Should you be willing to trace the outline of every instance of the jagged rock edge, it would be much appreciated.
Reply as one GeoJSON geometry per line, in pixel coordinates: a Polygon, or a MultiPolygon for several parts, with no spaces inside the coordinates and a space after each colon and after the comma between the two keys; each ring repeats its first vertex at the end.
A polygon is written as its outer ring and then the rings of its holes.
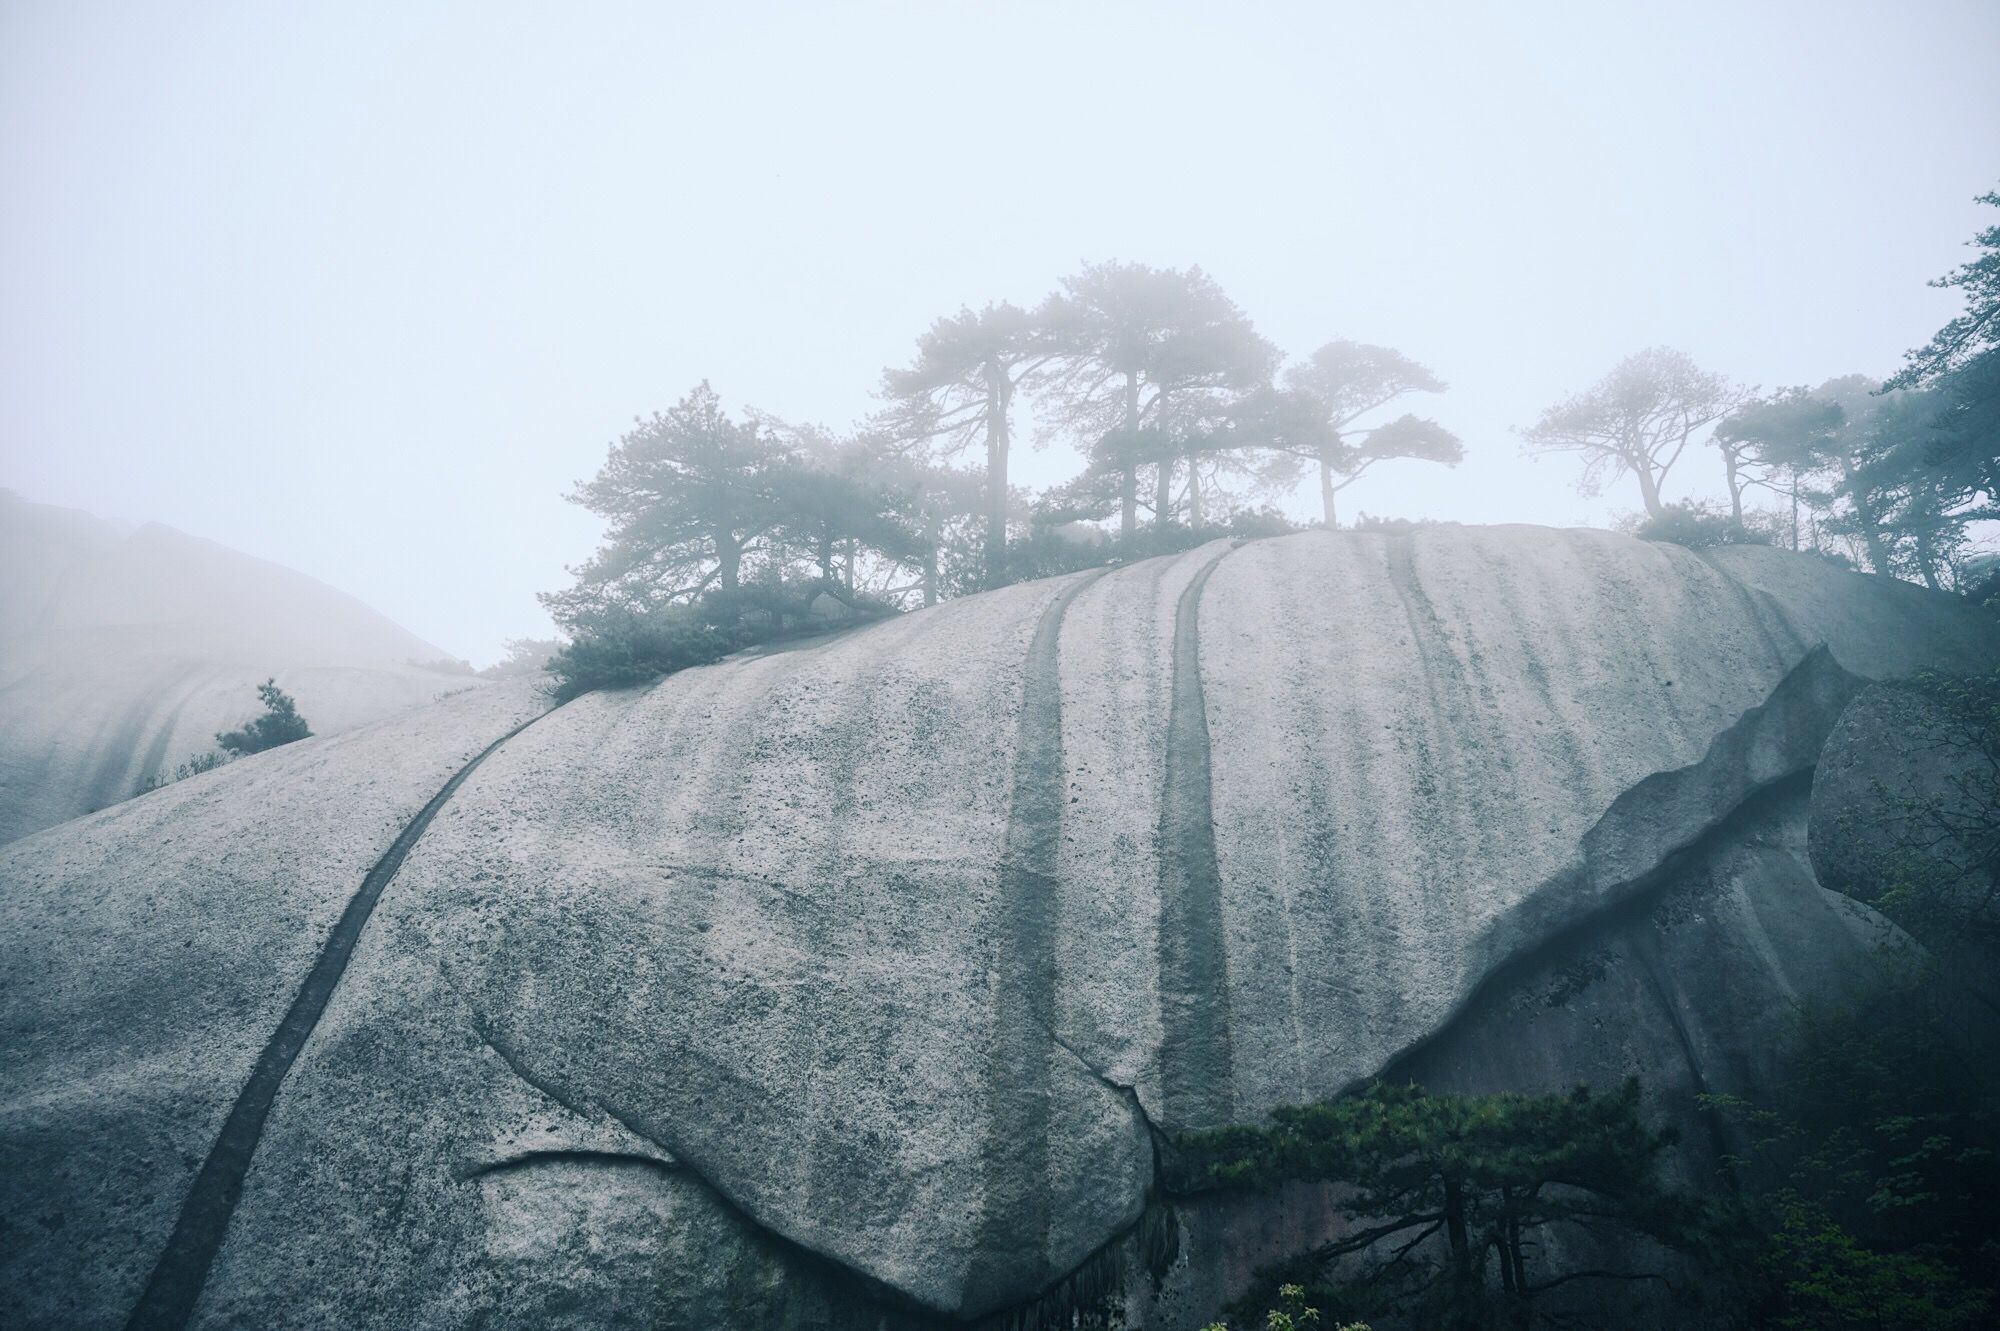
{"type": "Polygon", "coordinates": [[[1719,835],[1745,817],[1757,805],[1801,781],[1809,781],[1820,752],[1846,704],[1872,681],[1844,669],[1824,643],[1809,650],[1762,701],[1714,737],[1702,759],[1685,767],[1656,772],[1627,788],[1583,835],[1575,863],[1544,882],[1482,932],[1482,939],[1523,930],[1520,921],[1540,918],[1532,946],[1495,957],[1433,1029],[1392,1055],[1378,1072],[1352,1080],[1342,1093],[1379,1077],[1387,1077],[1441,1038],[1492,989],[1537,959],[1607,919],[1657,894],[1719,835]],[[1721,812],[1702,822],[1638,873],[1592,887],[1590,868],[1593,845],[1617,836],[1627,822],[1673,796],[1661,789],[1729,772],[1732,765],[1741,784],[1735,798],[1720,802],[1721,812]],[[1817,687],[1836,690],[1832,705],[1819,709],[1810,733],[1789,737],[1808,752],[1791,754],[1784,770],[1762,781],[1750,781],[1741,761],[1770,717],[1781,727],[1800,718],[1800,711],[1786,711],[1798,693],[1810,696],[1817,687]],[[1557,904],[1565,885],[1580,887],[1589,904],[1566,915],[1557,904]]]}

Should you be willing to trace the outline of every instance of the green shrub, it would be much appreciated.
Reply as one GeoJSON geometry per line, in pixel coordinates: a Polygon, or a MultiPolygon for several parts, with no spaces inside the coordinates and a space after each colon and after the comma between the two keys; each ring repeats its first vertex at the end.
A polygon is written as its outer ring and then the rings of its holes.
{"type": "Polygon", "coordinates": [[[240,729],[218,733],[216,739],[221,748],[229,753],[246,756],[310,737],[312,733],[306,721],[297,711],[294,699],[276,687],[273,677],[257,687],[258,694],[265,707],[264,713],[248,722],[240,729]]]}
{"type": "Polygon", "coordinates": [[[607,609],[576,625],[575,637],[547,662],[550,695],[561,703],[595,690],[640,685],[690,667],[711,663],[745,647],[797,637],[829,627],[811,608],[823,592],[842,604],[850,616],[867,619],[893,613],[890,607],[822,579],[786,587],[752,584],[707,594],[692,603],[663,606],[647,610],[607,609]]]}
{"type": "Polygon", "coordinates": [[[1730,515],[1692,500],[1666,506],[1666,512],[1640,522],[1633,533],[1644,540],[1674,544],[1693,549],[1729,545],[1771,545],[1771,535],[1752,528],[1730,515]]]}

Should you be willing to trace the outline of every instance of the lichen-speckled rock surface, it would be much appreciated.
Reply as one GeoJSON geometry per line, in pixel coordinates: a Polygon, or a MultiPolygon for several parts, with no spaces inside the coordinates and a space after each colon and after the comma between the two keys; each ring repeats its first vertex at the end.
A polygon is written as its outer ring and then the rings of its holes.
{"type": "Polygon", "coordinates": [[[447,655],[346,595],[300,574],[156,524],[128,532],[84,513],[36,504],[0,489],[0,843],[127,799],[145,782],[214,747],[216,731],[239,726],[260,710],[254,686],[274,676],[318,734],[339,733],[481,681],[422,667],[447,655]]]}
{"type": "Polygon", "coordinates": [[[1030,584],[572,704],[536,719],[530,694],[499,689],[251,761],[0,850],[0,1165],[13,1185],[0,1244],[0,1322],[29,1326],[919,1327],[1015,1317],[1149,1267],[1166,1278],[1128,1310],[1135,1326],[1193,1328],[1261,1262],[1330,1223],[1324,1201],[1301,1193],[1254,1208],[1157,1206],[1159,1134],[1257,1117],[1395,1066],[1455,1090],[1622,1077],[1755,1090],[1774,996],[1838,983],[1883,927],[1815,885],[1805,854],[1804,787],[1844,706],[1870,679],[1991,661],[2000,630],[1950,599],[1764,548],[1692,552],[1584,530],[1424,528],[1408,534],[1308,533],[1030,584]]]}

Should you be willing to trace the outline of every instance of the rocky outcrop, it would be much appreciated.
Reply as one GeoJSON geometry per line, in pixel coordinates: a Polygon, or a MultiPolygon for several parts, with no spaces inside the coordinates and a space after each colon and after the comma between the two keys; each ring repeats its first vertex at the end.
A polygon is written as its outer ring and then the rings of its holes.
{"type": "Polygon", "coordinates": [[[1014,587],[785,650],[683,672],[647,689],[589,696],[535,720],[532,696],[496,688],[351,734],[264,756],[0,851],[2,1169],[23,1184],[7,1218],[4,1320],[25,1325],[927,1326],[1034,1320],[1145,1269],[1164,1279],[1130,1311],[1146,1327],[1194,1327],[1245,1272],[1328,1222],[1324,1199],[1298,1195],[1244,1214],[1164,1204],[1157,1185],[1162,1136],[1328,1095],[1393,1065],[1454,1089],[1646,1075],[1664,1098],[1693,1082],[1755,1089],[1759,1003],[1843,974],[1877,928],[1814,885],[1803,854],[1803,788],[1841,711],[1866,680],[1993,659],[1996,628],[1947,599],[1762,548],[1697,554],[1589,531],[1431,528],[1405,535],[1309,533],[1014,587]]]}
{"type": "Polygon", "coordinates": [[[129,798],[145,782],[214,747],[215,732],[239,725],[257,712],[256,684],[272,676],[296,699],[316,733],[332,735],[479,681],[421,667],[446,655],[351,598],[300,574],[155,524],[127,532],[86,514],[31,503],[0,490],[0,843],[129,798]]]}

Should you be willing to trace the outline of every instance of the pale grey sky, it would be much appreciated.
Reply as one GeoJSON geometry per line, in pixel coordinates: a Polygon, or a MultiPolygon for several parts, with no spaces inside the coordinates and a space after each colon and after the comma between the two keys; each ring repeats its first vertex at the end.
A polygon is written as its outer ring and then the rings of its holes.
{"type": "MultiPolygon", "coordinates": [[[[1462,468],[1385,467],[1344,496],[1348,513],[1601,524],[1636,497],[1579,498],[1570,460],[1524,461],[1511,430],[1638,347],[1666,342],[1745,382],[1774,385],[1890,370],[1956,308],[1924,282],[1959,262],[2000,171],[2000,4],[1989,1],[1644,4],[1165,3],[653,4],[154,4],[0,0],[0,483],[37,500],[174,525],[325,578],[456,653],[489,662],[505,638],[548,631],[534,599],[595,545],[595,521],[560,499],[627,423],[708,377],[729,402],[841,425],[869,411],[876,378],[937,315],[994,298],[1034,302],[1086,259],[1203,266],[1294,357],[1337,335],[1391,344],[1432,365],[1453,390],[1421,405],[1467,440],[1462,468]]],[[[1073,458],[1024,453],[1016,479],[1037,485],[1069,474],[1073,458]]],[[[1719,488],[1705,456],[1669,482],[1670,498],[1719,488]]]]}

